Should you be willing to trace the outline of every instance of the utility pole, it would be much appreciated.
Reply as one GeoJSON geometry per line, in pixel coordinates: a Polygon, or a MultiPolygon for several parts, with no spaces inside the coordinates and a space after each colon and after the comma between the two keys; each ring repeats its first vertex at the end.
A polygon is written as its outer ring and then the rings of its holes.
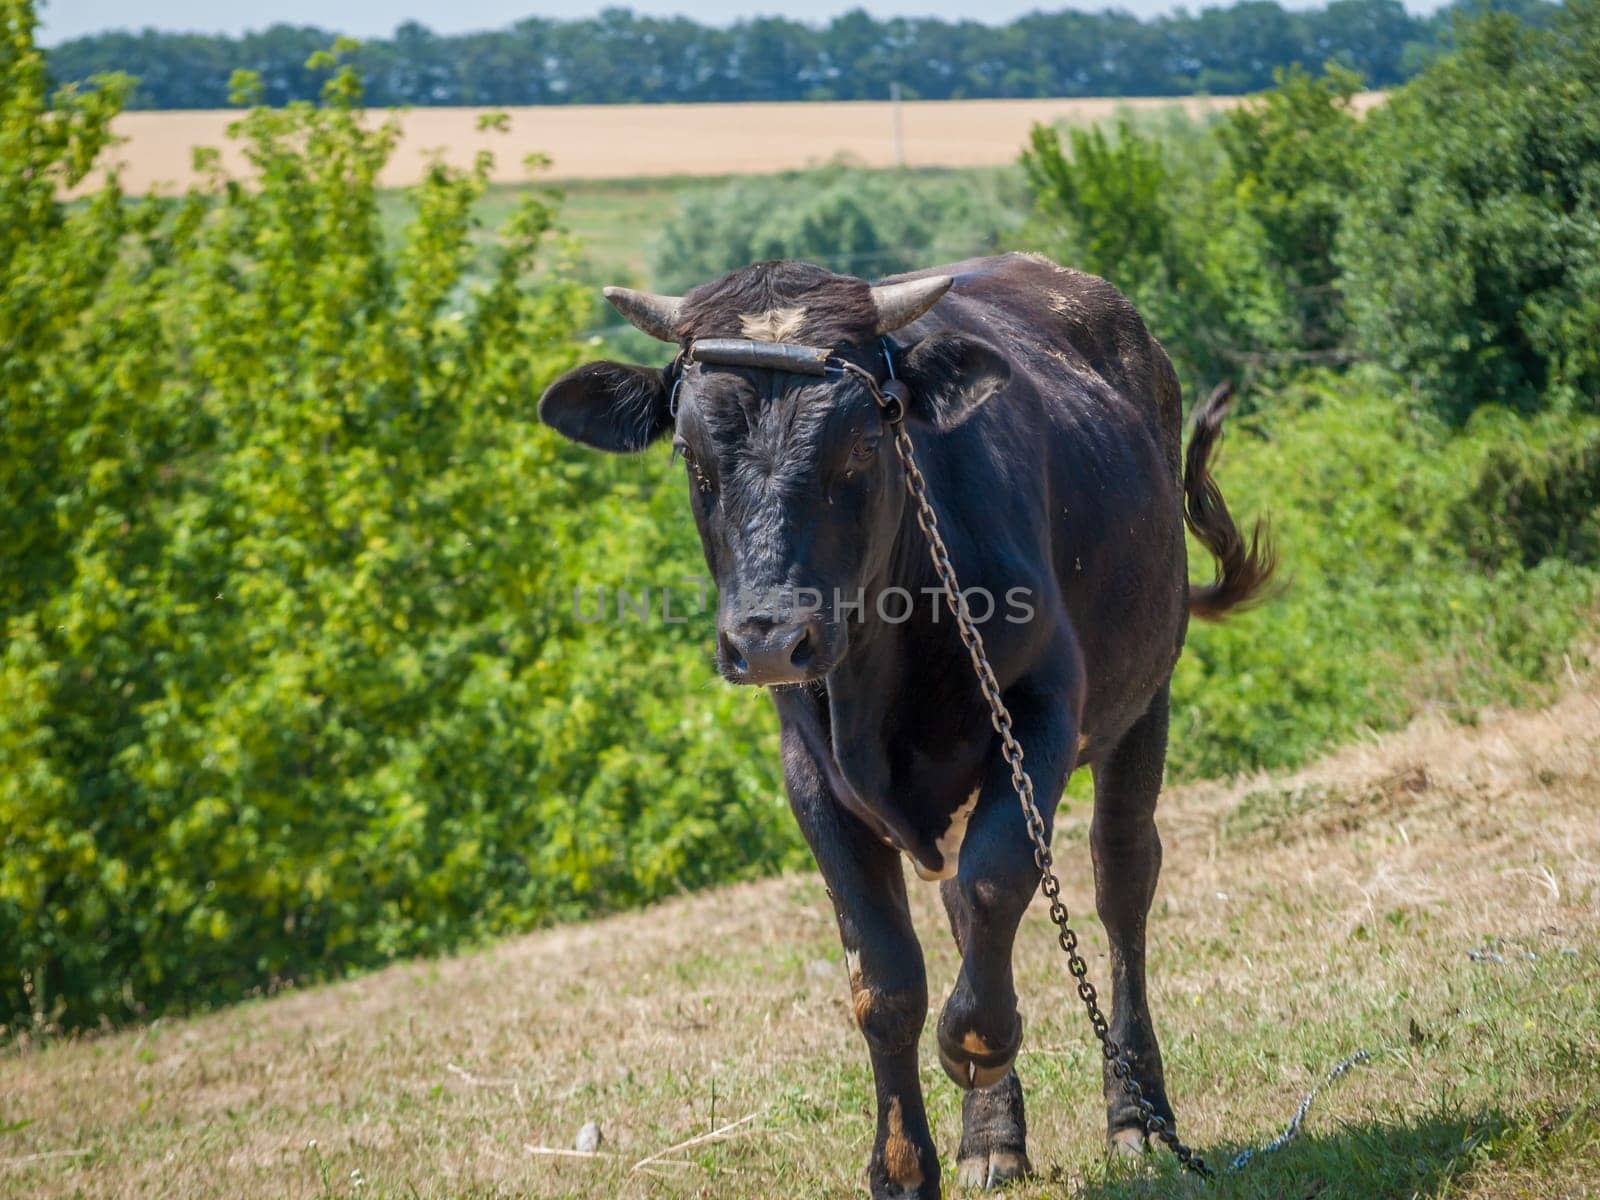
{"type": "Polygon", "coordinates": [[[893,146],[894,164],[896,168],[905,168],[901,88],[898,81],[890,84],[890,96],[892,107],[893,146]]]}

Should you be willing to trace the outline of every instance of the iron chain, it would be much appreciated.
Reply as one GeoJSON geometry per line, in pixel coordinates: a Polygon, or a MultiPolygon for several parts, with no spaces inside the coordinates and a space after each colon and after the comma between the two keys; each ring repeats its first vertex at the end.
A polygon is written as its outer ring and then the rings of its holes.
{"type": "Polygon", "coordinates": [[[1058,940],[1106,1062],[1128,1098],[1138,1111],[1146,1134],[1165,1143],[1184,1168],[1206,1179],[1214,1174],[1205,1161],[1178,1137],[1173,1126],[1155,1110],[1139,1083],[1128,1051],[1111,1036],[1109,1025],[1101,1009],[1067,909],[1062,901],[1044,820],[1036,804],[1032,780],[1024,768],[1023,751],[1013,732],[1013,723],[978,630],[963,596],[926,490],[926,482],[916,462],[910,438],[902,422],[892,422],[895,450],[903,468],[907,489],[916,506],[917,523],[928,541],[930,556],[960,636],[968,652],[1011,773],[1012,785],[1021,805],[1040,880],[1040,890],[1049,902],[1049,917],[1058,929],[1058,940]]]}

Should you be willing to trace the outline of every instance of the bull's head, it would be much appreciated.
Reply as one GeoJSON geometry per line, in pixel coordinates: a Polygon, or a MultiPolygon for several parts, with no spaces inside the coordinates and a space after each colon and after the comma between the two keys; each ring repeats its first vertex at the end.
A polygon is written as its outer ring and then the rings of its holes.
{"type": "MultiPolygon", "coordinates": [[[[719,591],[717,665],[733,682],[770,685],[801,683],[824,677],[848,650],[851,618],[871,612],[873,589],[884,584],[904,516],[904,488],[891,437],[867,384],[848,371],[819,375],[696,362],[691,355],[660,369],[603,361],[583,365],[554,382],[540,400],[540,418],[574,441],[612,452],[636,452],[668,434],[686,464],[690,500],[707,562],[719,591]],[[865,609],[849,607],[864,593],[865,609]]],[[[912,396],[906,418],[945,431],[958,425],[1007,381],[1010,370],[1000,353],[979,340],[948,330],[907,338],[907,329],[953,286],[949,275],[875,286],[798,262],[770,262],[747,267],[677,298],[608,287],[606,297],[635,327],[686,349],[697,339],[730,337],[824,347],[885,379],[887,353],[912,396]]]]}

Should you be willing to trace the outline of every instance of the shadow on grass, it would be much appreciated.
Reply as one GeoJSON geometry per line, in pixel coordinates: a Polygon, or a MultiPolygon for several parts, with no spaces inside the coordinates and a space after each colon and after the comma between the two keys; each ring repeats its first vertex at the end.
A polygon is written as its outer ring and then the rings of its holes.
{"type": "MultiPolygon", "coordinates": [[[[1447,1114],[1350,1125],[1318,1135],[1306,1134],[1287,1146],[1207,1185],[1182,1175],[1175,1160],[1164,1152],[1144,1163],[1108,1162],[1102,1177],[1086,1179],[1080,1195],[1088,1200],[1128,1200],[1187,1195],[1255,1200],[1376,1200],[1437,1197],[1472,1168],[1538,1142],[1547,1124],[1514,1119],[1495,1109],[1469,1114],[1447,1114]]],[[[1219,1144],[1203,1148],[1206,1161],[1217,1169],[1224,1169],[1242,1147],[1219,1144]]]]}

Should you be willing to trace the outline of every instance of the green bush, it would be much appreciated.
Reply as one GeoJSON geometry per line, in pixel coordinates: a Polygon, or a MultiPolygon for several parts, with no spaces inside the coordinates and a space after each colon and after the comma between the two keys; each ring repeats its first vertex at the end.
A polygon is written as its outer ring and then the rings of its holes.
{"type": "Polygon", "coordinates": [[[1296,68],[1277,73],[1277,86],[1207,127],[1181,124],[1142,130],[1124,119],[1115,131],[1035,129],[1023,160],[1039,218],[1031,236],[1037,247],[1115,282],[1135,300],[1195,391],[1225,376],[1251,383],[1281,384],[1302,366],[1368,359],[1392,368],[1458,425],[1480,404],[1503,404],[1527,412],[1550,404],[1595,409],[1600,387],[1600,0],[1570,0],[1548,27],[1495,11],[1462,23],[1459,47],[1398,89],[1363,122],[1350,109],[1358,77],[1334,66],[1318,78],[1296,68]]]}
{"type": "Polygon", "coordinates": [[[1281,316],[1271,340],[1282,356],[1301,362],[1342,361],[1346,320],[1338,291],[1333,252],[1346,201],[1356,182],[1360,126],[1350,104],[1362,84],[1358,75],[1331,65],[1320,78],[1297,67],[1275,72],[1276,87],[1226,112],[1215,130],[1228,166],[1222,177],[1230,191],[1221,218],[1245,219],[1260,238],[1264,272],[1271,278],[1281,316]]]}
{"type": "Polygon", "coordinates": [[[1214,126],[1178,119],[1143,127],[1124,117],[1112,128],[1034,129],[1022,161],[1032,192],[1036,220],[1026,236],[1032,245],[1071,265],[1107,278],[1127,293],[1166,347],[1185,382],[1196,392],[1226,377],[1250,383],[1279,382],[1306,364],[1343,361],[1344,322],[1330,254],[1353,171],[1357,124],[1349,105],[1359,81],[1347,72],[1332,69],[1317,79],[1297,70],[1279,74],[1279,87],[1231,111],[1214,126]]]}
{"type": "Polygon", "coordinates": [[[678,292],[752,262],[777,258],[798,258],[869,279],[996,250],[1020,219],[1006,179],[998,174],[893,171],[874,171],[837,164],[816,170],[734,180],[715,192],[692,197],[657,236],[650,250],[652,287],[678,292]]]}
{"type": "Polygon", "coordinates": [[[1552,31],[1532,29],[1501,13],[1468,27],[1459,52],[1436,63],[1371,115],[1360,175],[1338,247],[1346,292],[1363,351],[1416,381],[1451,420],[1462,421],[1481,403],[1499,403],[1526,410],[1554,401],[1595,408],[1600,394],[1600,5],[1594,0],[1569,0],[1552,31]]]}
{"type": "MultiPolygon", "coordinates": [[[[1550,415],[1532,419],[1486,406],[1463,432],[1453,430],[1378,372],[1311,376],[1272,397],[1253,416],[1236,418],[1225,445],[1220,481],[1235,513],[1271,513],[1289,586],[1265,608],[1216,625],[1195,624],[1176,674],[1171,769],[1179,779],[1291,764],[1370,729],[1391,727],[1430,707],[1470,720],[1481,708],[1537,701],[1564,652],[1586,650],[1600,598],[1600,496],[1592,474],[1573,471],[1600,462],[1600,418],[1550,415]],[[1537,495],[1553,481],[1562,481],[1561,538],[1504,546],[1532,524],[1543,527],[1537,495]]],[[[1191,547],[1191,573],[1202,577],[1209,564],[1202,551],[1191,547]]]]}
{"type": "Polygon", "coordinates": [[[1242,302],[1241,280],[1260,277],[1255,262],[1258,237],[1234,238],[1253,263],[1248,271],[1235,270],[1231,291],[1220,288],[1209,270],[1207,239],[1215,232],[1203,221],[1191,221],[1186,214],[1210,202],[1221,160],[1213,138],[1203,127],[1185,123],[1145,132],[1123,116],[1109,134],[1102,127],[1055,129],[1035,125],[1021,160],[1034,197],[1035,223],[1025,236],[1031,244],[1064,264],[1106,278],[1121,288],[1139,308],[1149,327],[1158,333],[1183,378],[1196,388],[1231,371],[1230,357],[1240,336],[1235,324],[1249,306],[1242,302]]]}
{"type": "Polygon", "coordinates": [[[772,722],[758,696],[706,688],[701,626],[582,624],[572,610],[575,583],[662,585],[698,569],[698,553],[672,502],[682,483],[664,459],[612,464],[570,449],[538,424],[532,408],[543,384],[582,352],[573,340],[592,304],[557,264],[530,273],[553,212],[534,191],[498,234],[487,274],[477,278],[472,215],[491,164],[463,174],[435,168],[410,194],[411,217],[391,246],[381,234],[375,179],[395,140],[391,124],[363,125],[355,77],[333,69],[321,104],[248,111],[234,128],[257,175],[247,186],[211,167],[210,183],[173,203],[128,200],[113,179],[82,201],[63,206],[57,191],[86,177],[122,91],[116,80],[50,98],[24,0],[0,0],[0,426],[6,433],[0,518],[0,1022],[82,1024],[237,997],[258,988],[773,868],[799,855],[771,756],[750,753],[772,722]]]}

